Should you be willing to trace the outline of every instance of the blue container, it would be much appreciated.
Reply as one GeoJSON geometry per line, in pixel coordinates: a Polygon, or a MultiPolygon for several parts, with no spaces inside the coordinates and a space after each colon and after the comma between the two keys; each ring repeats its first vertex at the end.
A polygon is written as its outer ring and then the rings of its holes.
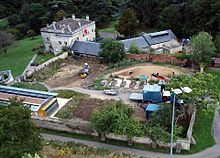
{"type": "Polygon", "coordinates": [[[162,102],[161,86],[160,86],[156,84],[152,85],[145,85],[143,89],[143,99],[144,101],[155,102],[162,102]]]}

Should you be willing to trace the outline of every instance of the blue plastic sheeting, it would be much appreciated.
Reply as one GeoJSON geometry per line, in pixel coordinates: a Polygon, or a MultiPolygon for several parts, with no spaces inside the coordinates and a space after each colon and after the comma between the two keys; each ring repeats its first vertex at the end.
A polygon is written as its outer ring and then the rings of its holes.
{"type": "Polygon", "coordinates": [[[145,109],[145,111],[149,111],[152,112],[156,111],[160,109],[160,105],[154,104],[148,104],[148,105],[145,109]]]}

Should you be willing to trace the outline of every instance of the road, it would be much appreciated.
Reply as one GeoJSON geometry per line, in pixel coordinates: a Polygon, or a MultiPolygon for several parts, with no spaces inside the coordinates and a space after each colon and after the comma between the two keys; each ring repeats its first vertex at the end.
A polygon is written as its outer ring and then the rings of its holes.
{"type": "MultiPolygon", "coordinates": [[[[112,145],[107,144],[98,142],[82,140],[60,136],[48,134],[42,134],[43,138],[50,140],[54,140],[64,142],[73,141],[71,142],[80,143],[89,146],[98,148],[102,148],[112,150],[116,152],[128,153],[130,154],[147,157],[154,158],[168,158],[169,154],[158,153],[149,151],[145,151],[131,148],[112,145]]],[[[219,158],[220,156],[220,116],[218,110],[216,110],[214,119],[213,124],[213,133],[215,140],[217,144],[216,145],[196,154],[188,155],[174,155],[173,158],[219,158]]],[[[129,98],[129,93],[119,93],[119,95],[115,96],[109,96],[105,94],[101,91],[91,90],[84,89],[80,87],[67,88],[61,87],[53,89],[47,86],[49,90],[66,89],[68,89],[76,91],[82,93],[88,94],[92,97],[102,99],[111,99],[118,100],[122,99],[125,103],[130,103],[129,98]]],[[[220,107],[216,108],[220,110],[220,107]]]]}

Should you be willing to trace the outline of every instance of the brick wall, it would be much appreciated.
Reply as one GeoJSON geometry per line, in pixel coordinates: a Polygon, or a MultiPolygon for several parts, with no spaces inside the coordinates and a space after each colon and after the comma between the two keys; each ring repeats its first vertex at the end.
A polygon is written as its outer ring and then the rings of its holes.
{"type": "Polygon", "coordinates": [[[174,56],[163,54],[128,54],[126,55],[127,59],[142,60],[144,60],[152,62],[158,62],[165,63],[169,64],[180,65],[186,62],[185,58],[184,60],[178,59],[174,56]]]}

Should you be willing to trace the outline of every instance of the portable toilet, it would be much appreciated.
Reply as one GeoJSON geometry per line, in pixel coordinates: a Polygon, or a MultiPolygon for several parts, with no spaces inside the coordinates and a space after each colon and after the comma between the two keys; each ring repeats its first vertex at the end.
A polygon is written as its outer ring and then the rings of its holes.
{"type": "Polygon", "coordinates": [[[149,119],[151,117],[152,113],[159,110],[160,109],[160,105],[154,104],[148,104],[145,108],[146,115],[146,119],[149,119]]]}
{"type": "Polygon", "coordinates": [[[159,84],[156,84],[152,85],[145,85],[143,89],[143,99],[144,101],[155,102],[162,102],[161,86],[157,85],[159,84]]]}

